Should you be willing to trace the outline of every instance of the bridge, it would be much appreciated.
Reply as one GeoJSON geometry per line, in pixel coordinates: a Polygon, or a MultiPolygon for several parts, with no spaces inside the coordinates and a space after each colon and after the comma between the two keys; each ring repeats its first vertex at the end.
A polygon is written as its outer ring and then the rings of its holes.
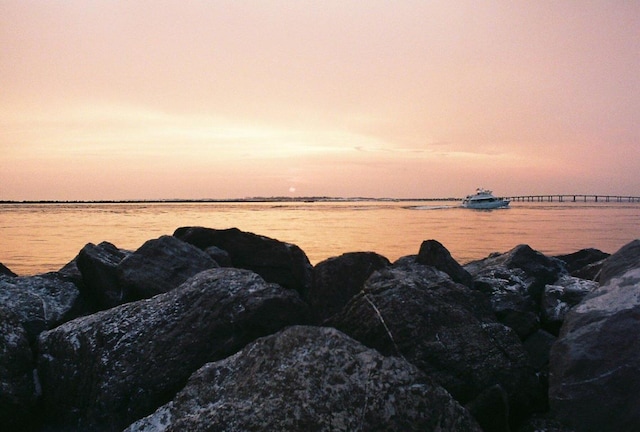
{"type": "Polygon", "coordinates": [[[525,195],[506,197],[507,198],[514,202],[583,202],[633,202],[640,202],[640,197],[636,196],[608,195],[586,194],[554,194],[550,195],[525,195]]]}

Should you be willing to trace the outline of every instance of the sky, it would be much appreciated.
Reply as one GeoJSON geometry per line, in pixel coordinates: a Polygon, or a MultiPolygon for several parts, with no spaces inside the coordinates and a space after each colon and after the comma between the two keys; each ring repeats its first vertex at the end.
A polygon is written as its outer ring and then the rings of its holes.
{"type": "Polygon", "coordinates": [[[633,0],[448,1],[259,0],[132,0],[0,0],[0,200],[224,199],[263,196],[354,196],[404,198],[463,197],[482,185],[499,195],[585,193],[640,196],[640,2],[633,0]]]}

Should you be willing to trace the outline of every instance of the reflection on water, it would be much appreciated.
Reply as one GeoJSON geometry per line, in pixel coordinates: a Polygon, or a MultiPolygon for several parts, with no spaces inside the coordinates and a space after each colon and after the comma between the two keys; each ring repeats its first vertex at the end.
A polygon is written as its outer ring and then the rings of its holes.
{"type": "Polygon", "coordinates": [[[573,252],[582,248],[595,247],[607,252],[615,252],[619,247],[640,236],[640,204],[608,203],[512,203],[511,208],[482,211],[461,208],[459,203],[450,201],[400,202],[231,203],[57,204],[0,204],[0,261],[17,273],[23,275],[57,270],[73,258],[86,243],[108,241],[120,248],[134,250],[147,240],[171,233],[180,226],[203,226],[222,229],[234,227],[298,245],[304,250],[313,264],[330,257],[353,251],[375,251],[392,260],[418,252],[421,242],[428,239],[438,239],[461,264],[485,257],[493,252],[503,252],[519,244],[528,244],[535,249],[550,255],[573,252]]]}

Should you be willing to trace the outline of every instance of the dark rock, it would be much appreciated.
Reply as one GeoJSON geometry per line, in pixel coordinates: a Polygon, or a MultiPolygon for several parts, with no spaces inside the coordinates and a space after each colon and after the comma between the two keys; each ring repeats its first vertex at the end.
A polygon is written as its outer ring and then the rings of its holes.
{"type": "Polygon", "coordinates": [[[98,310],[108,309],[128,301],[129,299],[119,281],[117,268],[121,261],[131,253],[120,249],[108,242],[102,242],[97,245],[89,243],[82,248],[75,261],[78,269],[82,275],[83,285],[83,291],[89,300],[93,302],[98,310]]]}
{"type": "Polygon", "coordinates": [[[36,383],[34,379],[34,373],[35,367],[31,350],[26,332],[21,324],[18,316],[0,303],[0,423],[3,431],[22,431],[32,429],[34,410],[37,398],[36,383]]]}
{"type": "Polygon", "coordinates": [[[544,415],[535,415],[528,419],[521,427],[517,428],[517,432],[577,432],[576,430],[554,418],[544,415]]]}
{"type": "Polygon", "coordinates": [[[370,252],[353,252],[330,258],[317,264],[313,270],[313,283],[308,300],[316,322],[321,322],[340,311],[349,300],[363,288],[364,283],[373,272],[390,265],[388,259],[376,253],[370,252]]]}
{"type": "Polygon", "coordinates": [[[0,263],[0,275],[9,276],[14,277],[18,275],[16,274],[7,267],[4,264],[0,263]]]}
{"type": "Polygon", "coordinates": [[[442,244],[435,240],[427,240],[422,242],[416,261],[421,264],[432,266],[446,273],[455,281],[469,287],[473,287],[473,278],[470,273],[465,270],[458,262],[453,259],[450,253],[442,244]]]}
{"type": "Polygon", "coordinates": [[[218,267],[217,263],[206,253],[190,244],[171,236],[161,236],[160,238],[147,241],[137,250],[122,260],[117,266],[118,276],[121,285],[131,298],[136,300],[151,297],[158,294],[163,293],[175,288],[191,277],[205,270],[218,267]]]}
{"type": "Polygon", "coordinates": [[[48,423],[65,430],[116,431],[149,414],[172,398],[193,372],[207,362],[221,359],[234,353],[252,340],[275,332],[286,326],[306,322],[308,309],[296,292],[266,282],[256,274],[240,269],[211,269],[195,276],[176,289],[149,299],[121,305],[114,308],[68,322],[41,335],[39,341],[38,369],[42,385],[44,410],[48,423]]]}
{"type": "Polygon", "coordinates": [[[528,355],[530,365],[537,371],[543,373],[546,377],[548,374],[548,367],[551,348],[557,337],[550,333],[540,329],[525,340],[523,345],[528,355]]]}
{"type": "Polygon", "coordinates": [[[499,384],[508,395],[512,423],[526,415],[542,396],[533,370],[528,364],[526,354],[516,334],[507,327],[496,322],[485,297],[481,294],[451,280],[446,274],[430,267],[415,264],[411,267],[383,269],[373,274],[366,283],[363,291],[355,296],[329,323],[368,346],[376,349],[386,355],[402,356],[422,370],[444,387],[463,405],[472,401],[488,388],[499,384]]]}
{"type": "Polygon", "coordinates": [[[541,304],[541,317],[542,323],[545,329],[555,335],[557,335],[568,311],[583,300],[585,296],[592,292],[599,287],[598,283],[593,281],[581,279],[566,275],[561,277],[553,284],[546,285],[541,304]]]}
{"type": "Polygon", "coordinates": [[[481,431],[467,411],[454,401],[448,393],[428,379],[417,369],[402,359],[382,356],[334,329],[315,327],[291,327],[275,335],[258,340],[230,358],[206,365],[193,375],[184,389],[168,404],[128,428],[126,432],[165,431],[292,431],[481,431]]]}
{"type": "Polygon", "coordinates": [[[611,279],[620,275],[624,274],[627,270],[640,267],[640,238],[627,244],[604,261],[598,281],[601,285],[605,284],[611,279]]]}
{"type": "Polygon", "coordinates": [[[221,267],[233,267],[232,262],[228,252],[215,246],[211,246],[203,250],[221,267]]]}
{"type": "Polygon", "coordinates": [[[247,232],[234,228],[221,230],[199,227],[182,227],[175,231],[174,236],[182,240],[192,244],[203,250],[215,246],[227,251],[234,267],[251,270],[260,275],[268,282],[277,283],[286,288],[296,289],[306,301],[312,282],[312,267],[305,253],[297,246],[266,237],[247,232]]]}
{"type": "Polygon", "coordinates": [[[508,396],[502,387],[497,384],[486,389],[468,405],[466,407],[478,422],[484,432],[509,432],[509,407],[508,396]]]}
{"type": "Polygon", "coordinates": [[[630,269],[622,274],[618,273],[631,261],[626,257],[615,257],[604,278],[607,282],[588,296],[567,314],[558,339],[551,349],[549,386],[550,406],[556,417],[580,431],[625,431],[638,430],[640,423],[640,267],[630,269]]]}
{"type": "Polygon", "coordinates": [[[25,329],[30,341],[34,341],[38,334],[43,331],[54,327],[83,313],[79,290],[73,283],[66,280],[56,273],[48,273],[39,276],[19,277],[0,277],[0,303],[17,315],[19,321],[25,329]]]}
{"type": "Polygon", "coordinates": [[[463,267],[474,276],[474,289],[484,293],[490,298],[492,308],[500,322],[514,329],[522,340],[537,331],[540,324],[539,320],[540,304],[545,285],[555,282],[564,270],[559,260],[551,259],[525,245],[521,245],[504,254],[495,254],[485,259],[473,262],[463,267]]]}
{"type": "Polygon", "coordinates": [[[572,276],[579,277],[586,279],[593,279],[584,277],[587,268],[593,269],[594,264],[601,265],[603,261],[611,255],[594,248],[586,248],[570,254],[556,256],[556,258],[564,262],[567,270],[572,276]]]}

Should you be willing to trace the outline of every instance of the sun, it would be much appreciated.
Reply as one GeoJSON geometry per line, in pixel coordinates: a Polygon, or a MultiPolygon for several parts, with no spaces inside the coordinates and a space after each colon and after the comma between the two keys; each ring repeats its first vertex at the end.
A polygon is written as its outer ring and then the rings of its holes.
{"type": "Polygon", "coordinates": [[[294,186],[290,186],[292,187],[289,187],[289,192],[291,193],[295,193],[296,189],[294,186]]]}

